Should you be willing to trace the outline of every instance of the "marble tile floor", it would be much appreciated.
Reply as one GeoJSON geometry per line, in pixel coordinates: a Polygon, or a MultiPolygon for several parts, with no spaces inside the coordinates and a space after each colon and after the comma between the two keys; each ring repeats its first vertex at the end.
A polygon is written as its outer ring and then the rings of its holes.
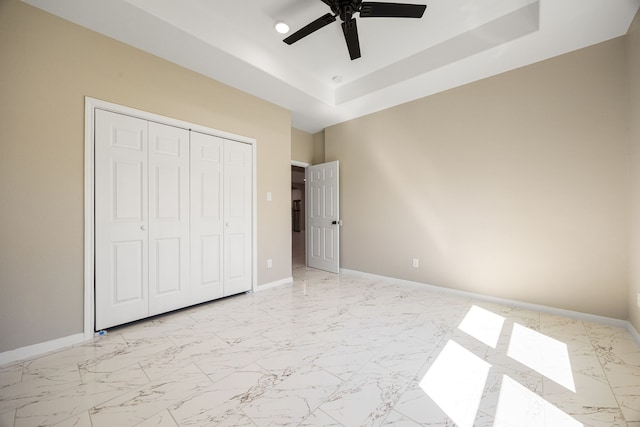
{"type": "Polygon", "coordinates": [[[14,427],[50,425],[106,427],[137,426],[447,426],[640,426],[640,349],[624,329],[460,297],[428,288],[317,271],[296,263],[293,284],[224,299],[108,331],[93,341],[36,358],[0,367],[0,427],[14,427]]]}

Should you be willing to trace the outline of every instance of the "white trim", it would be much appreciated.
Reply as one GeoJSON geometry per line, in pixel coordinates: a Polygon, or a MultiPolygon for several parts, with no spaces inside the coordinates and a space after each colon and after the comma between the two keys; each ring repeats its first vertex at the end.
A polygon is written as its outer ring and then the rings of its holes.
{"type": "Polygon", "coordinates": [[[138,118],[188,130],[192,130],[198,132],[226,139],[247,143],[252,145],[256,143],[255,139],[207,127],[189,122],[136,109],[89,97],[85,97],[85,103],[91,104],[91,111],[96,108],[116,113],[138,118]]]}
{"type": "Polygon", "coordinates": [[[85,187],[84,196],[84,264],[85,268],[84,281],[84,330],[82,335],[85,341],[93,338],[95,325],[94,290],[94,234],[95,230],[94,217],[94,203],[95,199],[94,184],[94,109],[100,109],[146,120],[164,124],[252,145],[253,159],[252,171],[253,179],[252,198],[253,202],[252,213],[252,241],[253,245],[252,290],[257,290],[257,141],[253,138],[238,135],[176,119],[136,109],[89,97],[85,97],[85,140],[84,144],[85,158],[84,183],[85,187]]]}
{"type": "Polygon", "coordinates": [[[41,355],[80,343],[86,341],[84,333],[79,333],[65,337],[64,337],[50,341],[40,343],[0,353],[0,365],[8,364],[19,360],[26,359],[41,355]]]}
{"type": "Polygon", "coordinates": [[[306,168],[312,165],[310,163],[302,162],[294,160],[291,160],[291,165],[294,166],[305,168],[306,168]]]}
{"type": "Polygon", "coordinates": [[[628,321],[624,320],[563,309],[542,305],[523,302],[515,300],[489,296],[481,294],[437,286],[418,282],[399,279],[347,269],[341,269],[339,273],[363,277],[371,279],[382,280],[414,287],[427,288],[436,292],[460,296],[505,305],[532,310],[555,315],[617,327],[628,329],[632,326],[628,321]]]}
{"type": "Polygon", "coordinates": [[[271,282],[261,285],[257,287],[256,291],[262,291],[274,288],[280,286],[293,283],[293,277],[287,277],[289,278],[282,279],[277,281],[271,282]]]}
{"type": "Polygon", "coordinates": [[[252,152],[253,159],[252,160],[252,194],[253,192],[252,200],[253,208],[252,217],[253,215],[252,224],[252,255],[253,259],[252,266],[252,292],[257,291],[257,281],[258,269],[257,262],[258,258],[257,243],[257,207],[258,203],[257,196],[257,151],[258,147],[254,140],[252,152]]]}
{"type": "Polygon", "coordinates": [[[631,323],[632,322],[627,322],[627,328],[639,348],[640,346],[640,335],[638,332],[631,323]]]}
{"type": "Polygon", "coordinates": [[[94,273],[94,230],[95,226],[94,221],[94,145],[94,101],[90,98],[85,98],[85,138],[84,151],[85,155],[84,162],[84,312],[83,331],[85,340],[89,340],[93,337],[94,329],[94,273]]]}

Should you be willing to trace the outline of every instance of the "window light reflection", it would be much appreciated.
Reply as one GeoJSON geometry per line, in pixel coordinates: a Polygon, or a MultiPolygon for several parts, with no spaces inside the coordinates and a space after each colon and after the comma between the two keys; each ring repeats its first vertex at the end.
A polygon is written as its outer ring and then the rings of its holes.
{"type": "Polygon", "coordinates": [[[504,374],[503,378],[493,427],[511,427],[515,426],[528,427],[583,427],[583,424],[573,418],[539,396],[517,382],[505,375],[504,374]]]}
{"type": "Polygon", "coordinates": [[[468,334],[485,344],[493,348],[496,348],[503,326],[505,318],[480,307],[474,305],[467,313],[458,328],[468,334]]]}
{"type": "Polygon", "coordinates": [[[521,363],[535,370],[539,373],[561,385],[571,391],[576,392],[567,345],[564,343],[530,329],[518,324],[514,324],[513,330],[508,349],[508,356],[521,363]]]}
{"type": "Polygon", "coordinates": [[[450,340],[445,346],[421,381],[420,386],[431,399],[460,427],[469,427],[473,426],[491,365],[455,342],[450,340]]]}

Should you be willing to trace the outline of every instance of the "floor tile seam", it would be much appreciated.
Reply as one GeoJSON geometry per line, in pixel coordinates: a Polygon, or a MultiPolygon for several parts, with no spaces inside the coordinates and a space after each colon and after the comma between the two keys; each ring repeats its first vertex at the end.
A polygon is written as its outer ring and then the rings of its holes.
{"type": "Polygon", "coordinates": [[[264,316],[270,319],[269,320],[277,321],[279,319],[273,316],[268,312],[262,309],[257,309],[261,312],[259,316],[256,316],[250,319],[250,321],[240,321],[231,317],[227,315],[224,315],[228,318],[240,324],[236,326],[249,326],[253,324],[257,320],[265,320],[260,317],[264,316]]]}
{"type": "MultiPolygon", "coordinates": [[[[74,406],[74,408],[70,413],[69,417],[59,421],[56,424],[60,423],[71,418],[81,415],[84,411],[90,414],[90,410],[97,406],[105,403],[131,391],[135,389],[135,387],[126,390],[122,390],[122,392],[115,396],[102,400],[98,403],[90,407],[81,406],[78,410],[78,406],[74,406]]],[[[27,418],[19,416],[18,410],[23,408],[31,404],[40,402],[40,400],[35,401],[27,403],[21,407],[15,409],[16,411],[14,419],[15,421],[19,418],[27,418]]],[[[73,387],[57,392],[53,395],[47,400],[52,400],[59,394],[67,392],[73,388],[73,387]]]]}
{"type": "MultiPolygon", "coordinates": [[[[165,377],[172,374],[167,374],[167,375],[138,386],[123,391],[117,395],[94,405],[87,410],[91,416],[91,410],[95,410],[98,407],[121,398],[126,395],[132,393],[139,395],[146,387],[153,386],[160,386],[168,383],[165,377]]],[[[201,391],[195,391],[188,395],[181,397],[176,400],[175,399],[160,411],[168,410],[170,406],[174,405],[179,401],[185,399],[190,399],[201,391]]],[[[198,369],[207,379],[210,383],[214,383],[209,376],[203,373],[201,369],[197,367],[198,369]]],[[[208,384],[205,388],[210,386],[213,384],[208,384]]],[[[171,372],[175,373],[178,369],[171,372]]],[[[122,406],[121,404],[116,406],[122,406]]]]}
{"type": "Polygon", "coordinates": [[[307,403],[309,411],[308,414],[297,424],[299,425],[302,423],[309,417],[317,410],[320,410],[320,407],[327,401],[328,397],[336,391],[341,386],[344,381],[329,372],[325,371],[327,373],[331,375],[340,381],[340,384],[335,385],[333,393],[331,393],[320,400],[312,407],[308,405],[308,400],[305,398],[302,399],[307,403]]]}
{"type": "MultiPolygon", "coordinates": [[[[205,374],[209,379],[212,383],[205,388],[207,389],[211,388],[233,375],[243,371],[253,365],[257,365],[261,369],[268,375],[272,375],[276,377],[276,381],[269,387],[264,389],[264,392],[259,395],[261,396],[268,391],[274,388],[278,384],[284,381],[284,379],[280,379],[280,376],[276,373],[266,368],[260,364],[259,360],[248,363],[241,367],[236,368],[228,374],[216,379],[215,381],[211,379],[211,377],[205,373],[205,374]]],[[[239,410],[252,402],[247,401],[238,406],[239,410]]],[[[200,367],[199,370],[202,371],[200,367]]],[[[200,392],[204,392],[204,390],[200,392]]]]}
{"type": "MultiPolygon", "coordinates": [[[[350,375],[348,379],[342,381],[342,383],[337,386],[333,393],[326,396],[316,409],[321,409],[322,405],[330,401],[332,397],[339,393],[343,385],[347,384],[350,380],[364,369],[367,364],[371,363],[371,359],[364,363],[359,369],[355,371],[350,375]]],[[[401,396],[407,391],[413,380],[413,377],[407,381],[403,381],[402,384],[403,384],[397,392],[393,393],[394,399],[389,408],[385,416],[385,419],[399,401],[401,396]]],[[[379,369],[383,369],[388,372],[392,374],[395,372],[381,366],[377,365],[379,369]]],[[[382,390],[377,384],[377,386],[382,392],[382,390]]],[[[343,424],[338,421],[338,424],[343,425],[343,424]]],[[[328,415],[326,411],[322,411],[328,415]]],[[[334,416],[330,418],[335,419],[334,416]]]]}
{"type": "Polygon", "coordinates": [[[0,365],[0,373],[5,372],[13,372],[16,370],[15,367],[20,366],[20,368],[21,372],[23,368],[24,358],[19,360],[7,363],[3,365],[0,365]]]}
{"type": "MultiPolygon", "coordinates": [[[[16,409],[13,409],[14,413],[12,419],[13,420],[10,426],[6,426],[9,427],[15,427],[16,417],[16,413],[17,413],[16,409]]],[[[6,414],[6,412],[1,414],[2,415],[6,414]]]]}
{"type": "Polygon", "coordinates": [[[244,410],[243,407],[233,414],[240,414],[240,413],[246,417],[251,422],[252,426],[256,427],[260,427],[259,426],[244,410]]]}
{"type": "MultiPolygon", "coordinates": [[[[599,364],[602,371],[607,381],[607,385],[612,395],[616,402],[617,406],[619,410],[622,415],[624,421],[627,422],[626,417],[622,408],[621,402],[618,395],[615,391],[615,389],[612,385],[611,380],[605,368],[605,363],[603,363],[603,359],[600,354],[596,342],[592,340],[592,345],[593,351],[599,364]]],[[[588,336],[590,336],[589,330],[586,326],[582,320],[581,322],[588,336]]]]}
{"type": "Polygon", "coordinates": [[[53,425],[55,426],[70,420],[81,415],[82,415],[82,413],[86,412],[90,422],[90,426],[93,426],[93,421],[92,423],[91,417],[89,413],[89,410],[86,410],[79,413],[80,414],[73,415],[65,419],[60,421],[53,425]]]}
{"type": "Polygon", "coordinates": [[[32,404],[39,403],[44,396],[48,400],[54,399],[60,395],[69,391],[79,386],[85,385],[81,381],[76,383],[70,384],[65,388],[54,392],[49,394],[45,393],[45,396],[35,395],[30,395],[31,399],[27,396],[18,399],[28,399],[29,401],[25,403],[18,406],[14,406],[13,408],[16,412],[15,418],[18,418],[18,411],[32,404]]]}
{"type": "MultiPolygon", "coordinates": [[[[400,401],[400,399],[396,404],[387,415],[385,419],[394,411],[398,413],[404,417],[410,420],[416,424],[422,426],[423,424],[418,421],[404,412],[396,408],[397,404],[398,405],[400,401]]],[[[448,416],[446,418],[450,419],[448,416]]],[[[428,395],[426,396],[430,398],[428,395]]]]}
{"type": "MultiPolygon", "coordinates": [[[[616,351],[615,354],[618,355],[625,355],[632,354],[640,352],[640,348],[633,335],[628,328],[616,325],[612,325],[604,323],[598,323],[594,321],[588,322],[598,326],[602,326],[610,328],[616,330],[616,333],[620,333],[626,336],[628,335],[636,348],[630,351],[616,351]]],[[[590,332],[590,328],[585,324],[585,328],[594,348],[605,348],[600,346],[596,346],[596,341],[599,334],[594,332],[590,332]]],[[[609,337],[609,334],[605,335],[609,337]]]]}
{"type": "MultiPolygon", "coordinates": [[[[546,394],[542,397],[554,407],[565,413],[567,415],[580,422],[579,419],[585,417],[590,419],[600,411],[598,410],[613,410],[622,416],[622,421],[626,424],[627,422],[621,407],[616,398],[616,406],[600,406],[586,405],[579,399],[575,399],[575,401],[567,400],[563,398],[559,403],[555,403],[547,399],[548,396],[552,396],[554,395],[559,396],[560,394],[556,393],[552,393],[548,395],[546,394]],[[597,410],[594,412],[577,412],[574,410],[570,410],[570,405],[577,404],[579,408],[597,410]]],[[[553,381],[548,378],[543,376],[543,385],[545,381],[553,381]]],[[[574,395],[578,396],[577,391],[574,395]]],[[[562,392],[566,394],[566,390],[562,392]]]]}
{"type": "MultiPolygon", "coordinates": [[[[90,407],[73,414],[69,417],[67,419],[75,417],[80,415],[86,411],[89,415],[90,420],[91,418],[91,410],[98,406],[102,405],[110,401],[118,398],[128,393],[130,393],[143,388],[154,382],[154,380],[151,380],[145,370],[140,366],[140,362],[135,362],[142,371],[148,381],[144,384],[139,385],[134,387],[128,387],[122,390],[115,396],[101,400],[97,403],[90,407]]],[[[99,378],[103,378],[108,375],[113,374],[121,370],[114,371],[99,378]]],[[[121,368],[122,370],[130,368],[134,364],[126,366],[128,367],[121,368]]],[[[89,383],[84,384],[89,386],[89,383]]],[[[105,384],[110,385],[109,382],[105,384]]],[[[93,426],[93,420],[92,423],[93,426]]]]}
{"type": "Polygon", "coordinates": [[[318,411],[319,411],[326,416],[335,422],[337,425],[345,427],[349,427],[351,426],[346,426],[334,417],[328,412],[322,409],[321,406],[325,404],[328,401],[329,397],[326,397],[321,403],[317,405],[315,409],[310,413],[302,420],[298,423],[298,426],[300,426],[318,411]]]}
{"type": "Polygon", "coordinates": [[[114,375],[117,373],[126,369],[131,369],[134,365],[138,365],[139,368],[146,374],[141,364],[149,358],[153,357],[162,352],[159,352],[149,356],[141,360],[133,361],[128,364],[110,372],[101,372],[97,376],[95,371],[85,371],[91,376],[90,381],[85,381],[82,374],[82,371],[80,371],[81,379],[81,383],[84,385],[88,385],[99,382],[106,377],[110,375],[114,375]]]}
{"type": "MultiPolygon", "coordinates": [[[[169,415],[176,426],[180,426],[180,425],[169,408],[165,408],[149,416],[143,420],[138,423],[134,424],[134,426],[133,427],[139,426],[144,423],[148,421],[150,419],[159,415],[163,412],[166,411],[169,415]]],[[[93,421],[91,418],[90,413],[89,415],[90,420],[92,423],[92,427],[93,425],[93,421]]]]}

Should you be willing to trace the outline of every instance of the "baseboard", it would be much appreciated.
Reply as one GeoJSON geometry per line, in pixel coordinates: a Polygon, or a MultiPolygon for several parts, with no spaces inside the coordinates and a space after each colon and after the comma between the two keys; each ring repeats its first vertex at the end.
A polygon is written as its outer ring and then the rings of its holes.
{"type": "Polygon", "coordinates": [[[640,335],[638,332],[631,323],[632,322],[627,322],[627,328],[630,333],[634,339],[639,348],[640,346],[640,335]]]}
{"type": "MultiPolygon", "coordinates": [[[[341,274],[348,274],[367,278],[423,288],[428,288],[438,292],[455,295],[527,309],[594,322],[627,329],[640,348],[640,335],[633,325],[628,321],[541,305],[526,303],[520,301],[488,296],[475,293],[447,288],[411,281],[346,269],[340,269],[341,274]]],[[[83,332],[73,335],[0,353],[0,366],[20,360],[38,356],[86,341],[83,332]]],[[[293,283],[293,277],[283,279],[258,286],[256,291],[262,291],[284,285],[293,283]]]]}
{"type": "Polygon", "coordinates": [[[411,286],[415,286],[424,289],[425,287],[437,292],[465,297],[520,308],[543,312],[549,314],[557,315],[616,327],[624,328],[630,331],[636,341],[640,347],[640,343],[638,333],[628,321],[564,309],[503,298],[496,297],[465,291],[447,288],[418,282],[399,279],[346,269],[341,269],[341,274],[348,274],[377,280],[381,280],[411,286]]]}
{"type": "Polygon", "coordinates": [[[257,286],[256,290],[255,291],[257,292],[262,291],[283,285],[289,284],[293,283],[293,277],[290,277],[276,281],[267,283],[257,286]]]}
{"type": "Polygon", "coordinates": [[[46,353],[62,349],[85,341],[85,337],[83,333],[79,333],[73,335],[16,349],[0,353],[0,366],[20,360],[42,355],[46,353]]]}
{"type": "MultiPolygon", "coordinates": [[[[70,346],[81,343],[87,340],[84,333],[79,333],[73,335],[16,349],[0,353],[0,366],[14,362],[19,360],[32,358],[38,356],[70,346]]],[[[261,291],[273,288],[279,286],[292,283],[294,278],[289,277],[284,279],[264,284],[257,287],[256,291],[261,291]]]]}

